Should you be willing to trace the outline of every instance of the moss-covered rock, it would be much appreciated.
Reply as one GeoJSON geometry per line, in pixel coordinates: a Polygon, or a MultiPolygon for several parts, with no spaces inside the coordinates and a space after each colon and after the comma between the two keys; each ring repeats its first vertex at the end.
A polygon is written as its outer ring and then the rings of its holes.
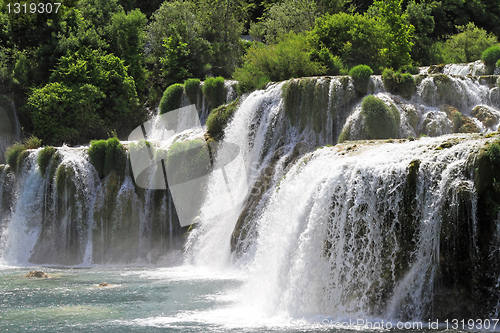
{"type": "Polygon", "coordinates": [[[120,177],[124,177],[127,164],[127,154],[126,150],[116,137],[114,137],[107,140],[102,140],[92,141],[90,146],[87,151],[91,162],[101,179],[107,176],[114,169],[120,177]]]}
{"type": "Polygon", "coordinates": [[[168,87],[164,92],[161,100],[159,105],[160,115],[165,113],[176,109],[180,107],[184,90],[184,86],[181,84],[173,84],[168,87]]]}
{"type": "Polygon", "coordinates": [[[372,95],[369,95],[363,99],[361,112],[364,117],[364,122],[366,134],[366,139],[378,139],[399,138],[399,131],[400,119],[398,110],[393,106],[389,107],[380,99],[372,95]]]}
{"type": "Polygon", "coordinates": [[[225,102],[227,93],[224,82],[225,82],[223,77],[210,77],[205,80],[202,87],[203,94],[207,100],[209,104],[209,108],[212,109],[216,108],[221,105],[225,102]]]}
{"type": "Polygon", "coordinates": [[[37,158],[37,162],[39,166],[41,172],[44,177],[46,170],[50,163],[54,154],[57,152],[57,149],[51,146],[46,146],[40,151],[38,156],[37,158]]]}
{"type": "Polygon", "coordinates": [[[478,119],[478,120],[482,122],[485,127],[491,127],[498,123],[499,122],[499,118],[496,114],[491,111],[489,107],[478,105],[472,110],[471,115],[478,119]]]}
{"type": "Polygon", "coordinates": [[[239,98],[229,104],[221,106],[211,111],[207,119],[206,123],[207,127],[207,131],[210,137],[215,140],[219,140],[223,138],[224,134],[224,130],[238,108],[240,103],[240,99],[239,98]]]}
{"type": "Polygon", "coordinates": [[[412,74],[408,73],[395,72],[391,69],[387,69],[383,71],[382,78],[385,86],[388,91],[392,93],[397,94],[409,100],[416,90],[416,84],[415,79],[412,74]]]}
{"type": "Polygon", "coordinates": [[[446,104],[441,107],[441,111],[445,112],[447,116],[452,122],[452,129],[453,133],[478,133],[479,129],[470,117],[465,116],[456,108],[452,106],[446,104]]]}

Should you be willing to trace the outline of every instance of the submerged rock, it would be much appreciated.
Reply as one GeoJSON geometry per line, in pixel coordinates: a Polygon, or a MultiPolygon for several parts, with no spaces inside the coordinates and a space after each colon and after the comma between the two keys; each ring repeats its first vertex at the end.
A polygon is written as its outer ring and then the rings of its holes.
{"type": "Polygon", "coordinates": [[[50,278],[50,275],[41,271],[30,271],[29,273],[25,275],[25,277],[30,278],[50,278]]]}
{"type": "Polygon", "coordinates": [[[100,282],[102,283],[99,283],[98,287],[110,287],[110,284],[109,284],[105,282],[100,282]]]}

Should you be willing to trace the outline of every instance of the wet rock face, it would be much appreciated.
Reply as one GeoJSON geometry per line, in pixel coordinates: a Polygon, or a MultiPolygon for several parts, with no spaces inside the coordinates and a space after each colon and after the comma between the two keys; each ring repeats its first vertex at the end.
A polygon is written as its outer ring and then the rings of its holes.
{"type": "Polygon", "coordinates": [[[473,109],[471,114],[476,118],[483,123],[484,126],[488,128],[492,127],[499,122],[500,119],[499,119],[498,115],[493,112],[492,111],[489,107],[481,105],[478,105],[473,109]]]}

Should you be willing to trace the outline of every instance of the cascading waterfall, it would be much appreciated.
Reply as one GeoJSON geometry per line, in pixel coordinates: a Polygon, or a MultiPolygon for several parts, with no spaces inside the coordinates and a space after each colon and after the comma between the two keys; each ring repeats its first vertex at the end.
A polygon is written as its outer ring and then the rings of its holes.
{"type": "Polygon", "coordinates": [[[168,251],[178,251],[181,245],[180,234],[185,230],[179,226],[176,214],[169,213],[167,202],[171,200],[164,191],[137,190],[127,168],[125,175],[118,175],[114,171],[101,180],[88,158],[85,147],[81,148],[62,147],[53,155],[44,176],[36,160],[42,149],[29,151],[22,164],[22,169],[15,171],[6,166],[2,168],[0,187],[2,206],[0,212],[2,219],[0,245],[0,257],[3,263],[24,265],[30,263],[40,264],[81,265],[121,263],[157,263],[167,259],[168,251]]]}
{"type": "MultiPolygon", "coordinates": [[[[188,242],[188,262],[208,265],[233,261],[251,276],[241,296],[244,302],[274,314],[283,311],[296,318],[320,315],[342,318],[376,317],[402,319],[447,318],[452,315],[463,316],[486,315],[498,310],[491,300],[498,296],[498,288],[491,283],[467,285],[464,279],[487,279],[479,271],[493,265],[494,259],[485,260],[474,248],[478,238],[478,202],[484,200],[485,193],[478,195],[474,164],[486,142],[478,135],[475,140],[454,136],[391,144],[346,144],[309,153],[316,147],[336,143],[341,132],[349,130],[352,139],[361,139],[363,124],[359,100],[348,77],[292,80],[252,94],[245,99],[226,130],[225,140],[238,140],[246,161],[250,192],[238,216],[227,216],[216,221],[203,221],[190,235],[188,242]],[[453,268],[461,256],[476,263],[474,269],[453,268]],[[471,251],[460,254],[459,241],[466,241],[471,251]],[[463,239],[464,228],[471,232],[471,241],[463,239]],[[482,305],[480,299],[489,292],[491,296],[482,305]],[[449,277],[455,275],[468,276],[463,278],[449,277]]],[[[410,100],[386,92],[379,77],[373,77],[369,90],[386,104],[396,108],[401,118],[399,137],[417,137],[422,134],[435,136],[454,132],[455,125],[449,114],[455,112],[475,125],[478,133],[494,132],[499,124],[496,77],[476,78],[455,77],[440,74],[417,77],[416,93],[410,100]]],[[[212,181],[210,191],[216,192],[220,185],[212,181]]],[[[496,218],[488,221],[489,226],[497,223],[496,218]]]]}
{"type": "MultiPolygon", "coordinates": [[[[184,263],[212,268],[237,267],[249,277],[239,293],[240,305],[259,309],[269,314],[284,313],[293,318],[369,318],[410,319],[488,316],[498,312],[500,266],[494,255],[500,252],[497,184],[494,176],[500,166],[484,151],[499,138],[492,134],[500,125],[500,90],[495,76],[471,77],[423,73],[417,77],[414,93],[406,98],[386,91],[381,76],[372,76],[368,90],[399,115],[398,136],[386,142],[370,140],[366,135],[365,120],[361,107],[362,96],[356,90],[352,79],[346,76],[306,78],[271,84],[265,89],[240,98],[238,107],[215,153],[215,166],[203,192],[205,200],[191,227],[181,228],[173,200],[165,190],[144,190],[135,185],[128,162],[126,168],[101,175],[89,161],[86,148],[57,148],[44,172],[37,161],[42,149],[24,152],[18,167],[0,166],[0,262],[8,264],[44,264],[67,265],[169,263],[169,255],[184,246],[184,263]],[[444,134],[448,136],[414,139],[423,135],[436,136],[444,134]],[[239,155],[233,160],[234,146],[239,147],[239,155]]],[[[201,129],[190,129],[164,142],[161,132],[148,133],[148,138],[155,147],[168,149],[175,141],[199,140],[204,135],[201,129]]],[[[200,95],[195,102],[203,125],[208,115],[207,101],[200,95]]],[[[226,101],[234,99],[234,83],[227,83],[226,101]]],[[[444,68],[451,75],[466,69],[444,68]]],[[[124,142],[129,152],[136,143],[124,142]]],[[[183,105],[193,102],[184,97],[183,105]]]]}

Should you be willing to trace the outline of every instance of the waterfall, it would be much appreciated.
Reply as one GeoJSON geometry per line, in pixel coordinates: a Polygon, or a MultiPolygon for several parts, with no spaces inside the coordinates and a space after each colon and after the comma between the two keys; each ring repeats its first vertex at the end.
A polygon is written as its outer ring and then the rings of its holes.
{"type": "Polygon", "coordinates": [[[19,169],[15,170],[2,166],[0,176],[0,198],[2,202],[0,209],[0,259],[2,263],[20,265],[38,264],[75,265],[149,263],[158,263],[168,259],[169,251],[179,251],[182,245],[180,235],[186,230],[179,226],[175,212],[169,212],[171,198],[163,190],[137,190],[127,168],[124,175],[113,171],[103,179],[99,178],[87,154],[87,147],[75,148],[61,147],[53,154],[44,174],[41,170],[37,161],[42,149],[28,150],[19,169]]]}
{"type": "MultiPolygon", "coordinates": [[[[134,163],[130,155],[138,147],[151,145],[156,162],[175,145],[203,142],[206,127],[202,127],[208,114],[207,102],[200,95],[196,103],[199,112],[176,120],[180,133],[166,137],[160,116],[144,124],[118,157],[125,166],[103,172],[91,164],[87,147],[56,147],[49,164],[42,167],[38,157],[46,153],[45,148],[22,152],[17,167],[0,165],[0,263],[21,265],[42,264],[77,266],[116,264],[165,264],[180,263],[217,269],[236,268],[248,276],[237,298],[242,306],[261,310],[269,314],[283,313],[292,318],[385,318],[399,320],[435,318],[483,318],[499,312],[500,270],[496,255],[500,251],[499,220],[500,192],[495,176],[500,170],[496,153],[500,120],[500,91],[496,76],[469,77],[443,74],[417,75],[410,94],[399,94],[387,89],[381,76],[371,76],[368,90],[387,111],[398,127],[384,140],[373,140],[367,129],[369,125],[360,94],[349,76],[303,78],[269,84],[265,89],[240,97],[237,109],[225,128],[223,137],[211,153],[214,157],[212,172],[194,187],[189,215],[176,202],[175,184],[153,190],[141,188],[133,175],[134,163]],[[192,225],[181,227],[181,221],[187,214],[192,225]]],[[[226,82],[226,101],[234,99],[234,82],[226,82]]],[[[458,73],[465,69],[444,68],[445,73],[458,73]]],[[[140,162],[147,168],[151,161],[149,155],[140,162]]]]}
{"type": "MultiPolygon", "coordinates": [[[[268,86],[267,90],[254,92],[245,98],[226,129],[224,140],[240,145],[246,169],[235,171],[238,175],[246,172],[249,192],[236,212],[213,220],[201,220],[190,234],[186,248],[186,263],[213,267],[230,267],[235,265],[248,273],[249,279],[240,296],[244,305],[265,310],[269,313],[287,313],[294,318],[309,318],[319,315],[336,318],[386,318],[403,319],[448,318],[454,314],[464,317],[490,313],[496,309],[499,288],[490,283],[500,275],[496,270],[493,277],[484,277],[484,268],[493,265],[493,259],[485,259],[477,242],[497,220],[478,223],[479,206],[487,194],[478,190],[476,166],[483,164],[482,149],[487,145],[484,133],[496,131],[500,120],[497,98],[496,77],[474,78],[439,74],[417,76],[415,94],[409,99],[387,92],[379,76],[372,76],[369,91],[400,114],[399,137],[411,140],[381,142],[365,141],[332,146],[345,131],[353,139],[363,139],[364,118],[361,109],[361,96],[357,95],[349,77],[329,77],[296,79],[268,86]],[[478,133],[473,136],[462,134],[413,140],[423,134],[431,136],[450,134],[463,128],[478,133]],[[465,275],[471,281],[489,279],[487,285],[466,286],[465,275]],[[473,269],[464,269],[461,256],[475,263],[473,269]],[[472,236],[462,245],[465,230],[472,236]],[[455,121],[458,115],[462,125],[458,128],[455,121]]],[[[209,183],[208,198],[226,185],[212,178],[209,183]]],[[[234,181],[229,187],[238,187],[234,181]]]]}

